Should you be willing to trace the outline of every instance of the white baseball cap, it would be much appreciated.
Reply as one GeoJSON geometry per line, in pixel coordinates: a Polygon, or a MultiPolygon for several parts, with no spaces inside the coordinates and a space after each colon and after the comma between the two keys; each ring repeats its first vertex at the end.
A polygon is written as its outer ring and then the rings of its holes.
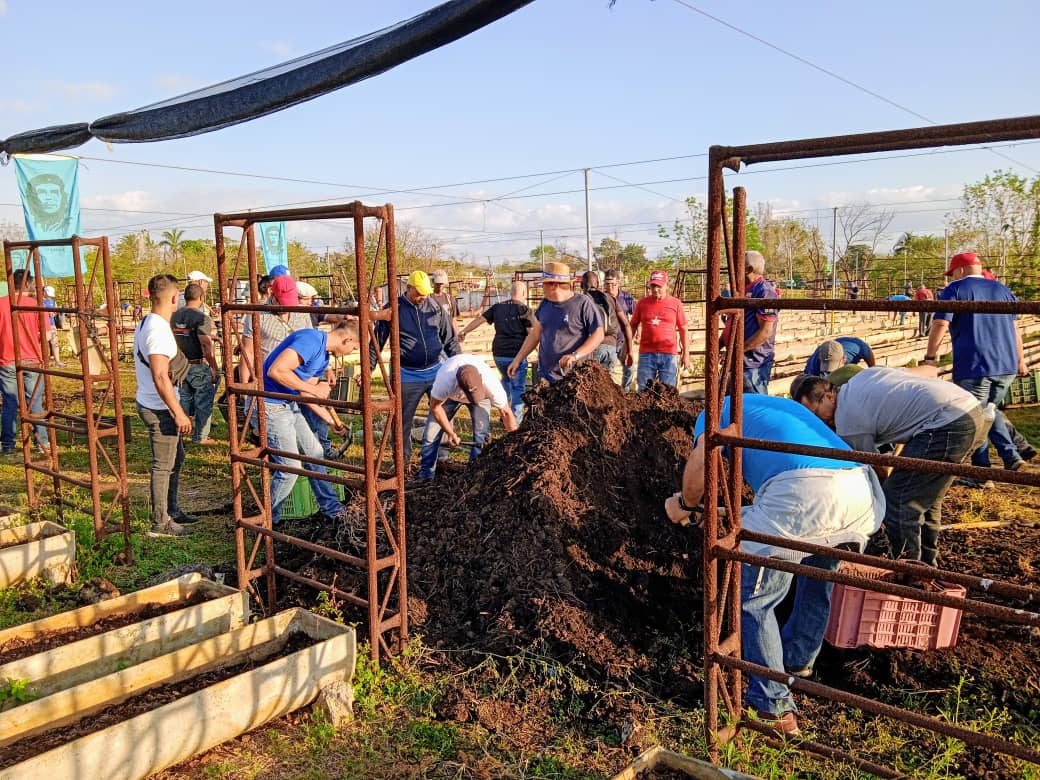
{"type": "Polygon", "coordinates": [[[197,270],[194,270],[188,273],[188,281],[201,281],[212,282],[212,279],[202,272],[197,270]]]}
{"type": "Polygon", "coordinates": [[[439,269],[434,271],[431,277],[433,283],[438,284],[449,284],[449,278],[447,272],[441,269],[439,269]]]}
{"type": "Polygon", "coordinates": [[[317,297],[318,293],[315,287],[308,283],[303,281],[298,281],[296,284],[296,288],[298,296],[303,297],[317,297]]]}
{"type": "Polygon", "coordinates": [[[56,293],[54,287],[49,285],[44,287],[44,292],[46,296],[50,297],[54,297],[56,293]]]}

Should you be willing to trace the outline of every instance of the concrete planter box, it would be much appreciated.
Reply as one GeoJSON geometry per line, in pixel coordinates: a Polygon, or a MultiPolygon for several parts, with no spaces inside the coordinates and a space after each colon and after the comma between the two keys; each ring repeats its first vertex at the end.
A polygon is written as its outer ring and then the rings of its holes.
{"type": "Polygon", "coordinates": [[[355,630],[295,608],[268,619],[210,639],[5,713],[0,730],[0,748],[14,740],[8,731],[13,728],[21,738],[66,725],[152,688],[182,681],[221,667],[263,657],[286,643],[293,634],[302,632],[316,640],[315,644],[100,731],[92,733],[0,771],[0,780],[38,780],[42,778],[82,777],[87,767],[90,776],[116,780],[136,780],[169,767],[313,701],[322,687],[352,679],[356,657],[355,630]]]}
{"type": "Polygon", "coordinates": [[[756,780],[755,777],[733,770],[727,769],[656,746],[645,751],[623,770],[614,776],[611,780],[638,780],[644,773],[656,770],[670,770],[674,773],[680,773],[699,780],[756,780]]]}
{"type": "Polygon", "coordinates": [[[202,595],[206,601],[0,665],[0,679],[28,680],[30,692],[39,697],[45,697],[241,627],[249,618],[248,595],[244,592],[211,582],[193,574],[138,592],[0,632],[0,645],[14,638],[34,638],[56,630],[90,625],[99,620],[124,614],[137,614],[149,606],[184,603],[202,595]]]}
{"type": "Polygon", "coordinates": [[[8,528],[0,530],[0,573],[0,589],[6,588],[23,581],[43,576],[56,584],[68,582],[75,562],[76,546],[74,533],[55,523],[48,521],[8,528]]]}

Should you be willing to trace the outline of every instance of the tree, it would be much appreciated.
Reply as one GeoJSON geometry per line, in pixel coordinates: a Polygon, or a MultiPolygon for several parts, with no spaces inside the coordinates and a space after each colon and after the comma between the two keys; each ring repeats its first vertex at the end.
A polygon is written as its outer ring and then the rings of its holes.
{"type": "MultiPolygon", "coordinates": [[[[162,232],[163,239],[160,243],[159,246],[166,250],[168,263],[173,264],[181,253],[181,247],[184,231],[173,227],[171,230],[162,232]]],[[[184,261],[183,278],[187,279],[187,268],[186,261],[184,261]]]]}
{"type": "Polygon", "coordinates": [[[685,214],[680,218],[676,218],[671,229],[658,225],[658,235],[669,243],[658,253],[658,259],[673,269],[688,268],[694,269],[706,267],[707,214],[705,206],[698,201],[696,197],[691,196],[685,199],[685,214]]]}
{"type": "Polygon", "coordinates": [[[1005,280],[1014,281],[1035,275],[1040,265],[1040,174],[1031,180],[1004,170],[998,170],[976,183],[965,185],[962,196],[963,209],[949,220],[955,251],[969,250],[976,252],[999,277],[1005,280]]]}
{"type": "Polygon", "coordinates": [[[895,212],[863,202],[854,202],[838,208],[838,233],[834,250],[837,257],[838,270],[847,281],[857,278],[863,278],[868,274],[871,262],[876,255],[879,242],[895,216],[895,212]],[[849,248],[857,244],[865,245],[867,251],[860,249],[850,253],[849,248]]]}
{"type": "Polygon", "coordinates": [[[767,260],[767,270],[771,270],[776,276],[794,280],[814,279],[821,276],[826,265],[826,254],[818,230],[806,221],[788,217],[776,218],[768,204],[759,204],[754,219],[760,238],[761,249],[767,260]]]}
{"type": "Polygon", "coordinates": [[[551,262],[556,260],[558,256],[557,249],[551,245],[546,244],[537,246],[530,251],[529,255],[531,259],[537,263],[540,268],[542,260],[544,254],[544,262],[551,262]]]}

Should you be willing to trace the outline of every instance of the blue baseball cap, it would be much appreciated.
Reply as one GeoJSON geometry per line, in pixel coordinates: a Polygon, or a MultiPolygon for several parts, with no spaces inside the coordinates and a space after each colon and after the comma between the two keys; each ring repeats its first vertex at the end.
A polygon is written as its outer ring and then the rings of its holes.
{"type": "Polygon", "coordinates": [[[281,264],[277,265],[270,269],[269,275],[273,277],[288,276],[290,275],[290,271],[286,265],[281,264]]]}

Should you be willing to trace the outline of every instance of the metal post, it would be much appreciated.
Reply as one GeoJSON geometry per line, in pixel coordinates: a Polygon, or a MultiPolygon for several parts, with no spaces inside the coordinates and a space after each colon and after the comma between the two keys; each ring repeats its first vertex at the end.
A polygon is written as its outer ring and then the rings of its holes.
{"type": "Polygon", "coordinates": [[[591,226],[591,217],[589,187],[589,168],[584,168],[585,194],[586,218],[586,234],[587,256],[587,270],[592,271],[593,267],[592,239],[591,226]]]}
{"type": "MultiPolygon", "coordinates": [[[[830,297],[834,299],[837,279],[836,250],[836,235],[837,213],[838,207],[834,206],[832,212],[832,288],[830,297]]],[[[833,311],[831,312],[830,333],[834,334],[835,329],[835,315],[833,311]]]]}
{"type": "Polygon", "coordinates": [[[541,266],[543,273],[545,269],[544,246],[543,232],[540,228],[539,233],[540,237],[539,246],[539,250],[541,266]]]}

